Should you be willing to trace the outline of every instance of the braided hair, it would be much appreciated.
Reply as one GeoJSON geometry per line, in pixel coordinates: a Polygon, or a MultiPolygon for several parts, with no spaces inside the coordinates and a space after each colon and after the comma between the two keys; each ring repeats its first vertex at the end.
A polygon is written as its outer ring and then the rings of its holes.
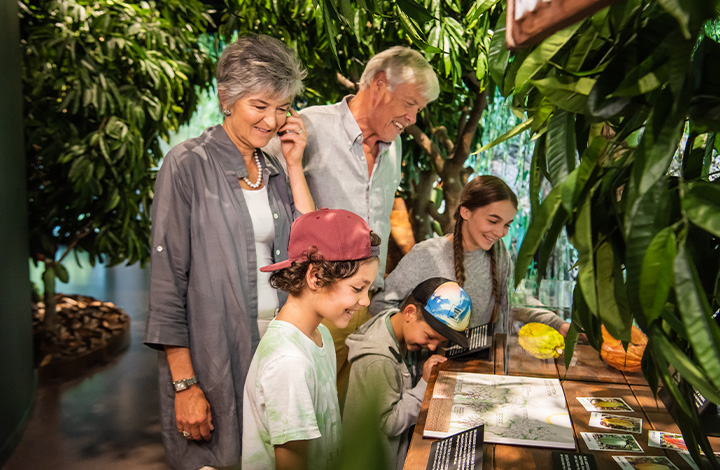
{"type": "MultiPolygon", "coordinates": [[[[508,185],[501,179],[492,175],[483,175],[470,180],[463,189],[454,217],[455,225],[453,239],[454,268],[457,283],[463,288],[466,279],[465,272],[462,228],[464,223],[461,213],[461,208],[464,207],[471,211],[495,202],[509,200],[516,209],[518,204],[516,195],[508,185]]],[[[491,263],[492,291],[494,306],[490,323],[494,323],[497,319],[500,301],[500,284],[496,272],[496,252],[494,243],[489,252],[491,263]]]]}

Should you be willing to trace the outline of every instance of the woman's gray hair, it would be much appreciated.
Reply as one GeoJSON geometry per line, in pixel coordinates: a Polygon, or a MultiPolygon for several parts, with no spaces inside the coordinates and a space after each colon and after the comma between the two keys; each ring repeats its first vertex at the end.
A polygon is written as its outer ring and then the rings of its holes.
{"type": "Polygon", "coordinates": [[[225,48],[218,62],[217,71],[217,80],[218,94],[221,110],[229,109],[239,99],[249,94],[266,93],[271,96],[283,99],[287,98],[291,100],[304,90],[302,82],[306,75],[306,71],[294,52],[279,40],[265,35],[244,36],[225,48]]]}
{"type": "Polygon", "coordinates": [[[377,54],[370,59],[360,79],[360,90],[368,87],[378,73],[385,72],[388,82],[388,88],[392,91],[394,87],[404,83],[418,84],[424,97],[430,102],[436,100],[439,94],[439,86],[436,74],[430,65],[420,53],[404,46],[396,46],[377,54]]]}

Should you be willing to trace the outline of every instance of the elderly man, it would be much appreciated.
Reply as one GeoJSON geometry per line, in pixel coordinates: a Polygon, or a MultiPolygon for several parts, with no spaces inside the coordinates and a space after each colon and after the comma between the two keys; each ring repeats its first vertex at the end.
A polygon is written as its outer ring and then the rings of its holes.
{"type": "MultiPolygon", "coordinates": [[[[402,153],[400,135],[405,128],[415,123],[418,112],[439,95],[438,79],[431,67],[421,54],[408,48],[397,46],[379,53],[370,59],[363,73],[357,94],[347,96],[334,105],[308,107],[300,113],[309,133],[304,155],[303,166],[308,185],[317,207],[339,208],[349,210],[363,217],[382,240],[378,275],[373,285],[374,290],[382,289],[390,230],[390,217],[396,190],[400,182],[402,153]]],[[[349,373],[345,338],[369,317],[367,311],[357,312],[349,326],[343,330],[331,329],[336,345],[338,364],[338,388],[342,403],[349,373]]]]}

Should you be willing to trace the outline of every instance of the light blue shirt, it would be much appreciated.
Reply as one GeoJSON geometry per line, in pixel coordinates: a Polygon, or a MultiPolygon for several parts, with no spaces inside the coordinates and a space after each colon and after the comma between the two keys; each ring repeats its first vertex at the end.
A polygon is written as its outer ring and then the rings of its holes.
{"type": "Polygon", "coordinates": [[[300,112],[309,134],[304,154],[303,166],[307,182],[317,208],[325,207],[349,210],[364,218],[372,230],[378,234],[382,240],[379,269],[372,288],[382,288],[390,233],[390,217],[396,191],[400,182],[402,157],[400,137],[391,143],[380,143],[380,149],[371,176],[368,175],[368,167],[362,144],[363,140],[362,133],[347,104],[355,95],[349,95],[337,104],[310,107],[300,112]]]}

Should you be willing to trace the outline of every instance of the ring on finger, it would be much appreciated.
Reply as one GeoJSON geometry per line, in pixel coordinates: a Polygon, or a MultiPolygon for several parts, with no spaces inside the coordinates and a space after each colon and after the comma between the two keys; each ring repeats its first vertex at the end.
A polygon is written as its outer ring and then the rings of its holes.
{"type": "Polygon", "coordinates": [[[182,431],[182,434],[185,438],[190,439],[191,437],[191,433],[187,431],[182,431]]]}
{"type": "Polygon", "coordinates": [[[302,134],[304,130],[303,130],[301,127],[297,133],[298,134],[302,134]]]}

